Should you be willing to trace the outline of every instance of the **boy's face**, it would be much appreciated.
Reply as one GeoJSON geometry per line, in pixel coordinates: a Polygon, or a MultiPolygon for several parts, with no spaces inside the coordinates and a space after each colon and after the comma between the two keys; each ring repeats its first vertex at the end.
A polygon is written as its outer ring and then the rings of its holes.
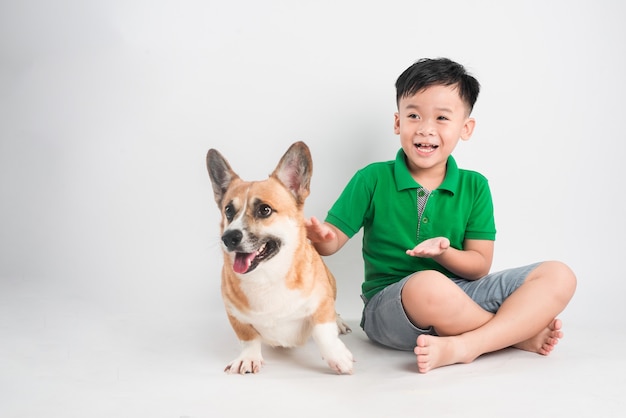
{"type": "Polygon", "coordinates": [[[433,85],[409,97],[401,98],[398,107],[398,111],[395,115],[394,132],[400,136],[401,145],[407,157],[407,163],[410,171],[414,174],[423,175],[425,170],[433,170],[433,174],[445,172],[447,160],[460,139],[468,140],[473,132],[475,123],[474,119],[469,117],[469,112],[466,105],[461,99],[455,86],[433,85]]]}

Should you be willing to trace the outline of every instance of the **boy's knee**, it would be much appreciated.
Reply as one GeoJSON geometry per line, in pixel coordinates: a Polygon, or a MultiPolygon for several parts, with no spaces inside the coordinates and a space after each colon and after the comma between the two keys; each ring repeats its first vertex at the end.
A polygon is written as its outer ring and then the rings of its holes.
{"type": "Polygon", "coordinates": [[[569,291],[572,296],[577,286],[577,279],[575,274],[569,266],[564,263],[560,262],[556,262],[557,264],[556,268],[558,272],[558,276],[564,287],[569,291]]]}
{"type": "Polygon", "coordinates": [[[413,324],[419,328],[426,329],[434,325],[439,317],[441,309],[446,303],[450,303],[450,292],[446,291],[446,285],[453,284],[446,276],[436,271],[422,271],[413,275],[404,285],[402,289],[401,296],[402,304],[406,314],[413,324]]]}
{"type": "Polygon", "coordinates": [[[565,295],[572,296],[576,288],[577,282],[576,276],[572,269],[565,263],[558,261],[548,261],[541,263],[529,277],[531,279],[543,278],[554,283],[556,288],[560,290],[565,295]]]}
{"type": "Polygon", "coordinates": [[[436,304],[440,298],[446,298],[445,286],[453,283],[444,275],[438,271],[431,270],[415,273],[404,285],[402,291],[402,298],[403,302],[409,300],[413,302],[418,300],[424,304],[436,304]]]}

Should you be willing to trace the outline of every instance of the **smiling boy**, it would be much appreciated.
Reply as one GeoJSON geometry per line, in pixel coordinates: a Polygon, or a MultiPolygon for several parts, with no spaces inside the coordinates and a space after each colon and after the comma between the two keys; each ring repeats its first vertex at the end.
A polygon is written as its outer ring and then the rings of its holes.
{"type": "Polygon", "coordinates": [[[371,341],[396,349],[414,351],[419,372],[425,373],[435,368],[457,363],[469,363],[481,355],[511,346],[545,355],[550,353],[563,335],[557,315],[565,308],[575,291],[576,277],[569,267],[558,261],[546,261],[490,274],[494,250],[495,228],[491,195],[487,179],[477,172],[459,169],[451,155],[459,141],[470,139],[476,123],[471,114],[480,89],[478,81],[459,64],[446,58],[419,60],[401,74],[396,83],[398,109],[394,118],[394,132],[400,136],[401,147],[395,160],[370,164],[356,173],[328,213],[324,224],[314,217],[307,221],[308,236],[321,255],[334,254],[362,228],[365,277],[362,287],[362,297],[365,303],[361,325],[371,341]]]}

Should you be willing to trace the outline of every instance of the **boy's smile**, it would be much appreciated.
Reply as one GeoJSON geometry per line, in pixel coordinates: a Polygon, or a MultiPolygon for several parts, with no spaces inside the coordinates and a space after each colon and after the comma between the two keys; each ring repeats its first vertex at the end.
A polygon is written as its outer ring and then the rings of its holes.
{"type": "Polygon", "coordinates": [[[432,190],[440,184],[445,176],[447,160],[460,139],[468,140],[472,134],[475,123],[474,119],[469,117],[469,111],[466,105],[459,96],[456,86],[433,85],[411,96],[401,98],[398,104],[398,111],[395,115],[394,132],[400,136],[401,144],[407,158],[407,165],[414,178],[423,186],[432,190]]]}
{"type": "Polygon", "coordinates": [[[428,155],[429,154],[433,152],[439,147],[438,145],[420,142],[421,143],[416,143],[415,146],[420,154],[428,155]]]}

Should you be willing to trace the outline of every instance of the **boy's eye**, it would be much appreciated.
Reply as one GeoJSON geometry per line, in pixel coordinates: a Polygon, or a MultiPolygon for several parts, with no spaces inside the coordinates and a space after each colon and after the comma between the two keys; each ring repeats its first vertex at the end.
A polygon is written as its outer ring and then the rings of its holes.
{"type": "Polygon", "coordinates": [[[419,119],[419,116],[416,114],[410,114],[409,113],[408,118],[413,119],[419,119]]]}
{"type": "Polygon", "coordinates": [[[440,116],[439,115],[438,120],[442,120],[446,121],[444,120],[450,120],[445,116],[440,116]]]}

